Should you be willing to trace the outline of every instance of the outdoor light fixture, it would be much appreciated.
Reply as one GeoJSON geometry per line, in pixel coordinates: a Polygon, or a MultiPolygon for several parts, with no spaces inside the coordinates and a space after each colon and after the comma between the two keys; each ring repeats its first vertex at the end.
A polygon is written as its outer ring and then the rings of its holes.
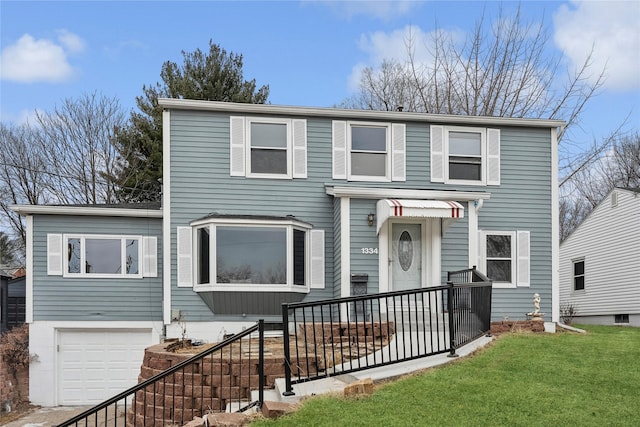
{"type": "Polygon", "coordinates": [[[369,213],[367,217],[367,221],[369,226],[373,226],[374,222],[375,216],[373,213],[369,213]]]}

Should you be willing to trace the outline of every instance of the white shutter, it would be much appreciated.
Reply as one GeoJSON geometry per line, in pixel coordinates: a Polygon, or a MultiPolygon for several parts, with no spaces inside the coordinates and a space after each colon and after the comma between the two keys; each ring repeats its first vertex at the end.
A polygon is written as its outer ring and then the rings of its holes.
{"type": "Polygon", "coordinates": [[[245,117],[236,117],[232,116],[230,119],[230,176],[245,176],[245,140],[246,138],[245,117]]]}
{"type": "Polygon", "coordinates": [[[519,231],[517,233],[517,286],[527,287],[530,286],[530,231],[519,231]]]}
{"type": "Polygon", "coordinates": [[[405,124],[392,124],[392,181],[406,181],[406,128],[405,124]]]}
{"type": "Polygon", "coordinates": [[[347,167],[347,123],[344,121],[333,121],[332,124],[333,158],[333,179],[346,179],[347,175],[346,171],[347,167]]]}
{"type": "Polygon", "coordinates": [[[430,150],[431,154],[430,159],[431,182],[444,182],[445,170],[445,158],[444,135],[444,127],[433,125],[430,128],[430,150]]]}
{"type": "Polygon", "coordinates": [[[144,277],[157,277],[157,237],[153,236],[143,236],[142,240],[143,258],[142,273],[144,277]]]}
{"type": "Polygon", "coordinates": [[[177,227],[177,286],[193,286],[192,271],[192,231],[191,227],[177,227]]]}
{"type": "Polygon", "coordinates": [[[487,129],[487,185],[500,185],[500,129],[487,129]]]}
{"type": "Polygon", "coordinates": [[[293,136],[293,178],[307,178],[307,124],[306,120],[292,120],[293,136]]]}
{"type": "Polygon", "coordinates": [[[325,242],[325,237],[324,230],[311,230],[311,260],[310,267],[311,265],[310,278],[310,288],[323,289],[325,286],[325,266],[324,262],[325,242]]]}
{"type": "Polygon", "coordinates": [[[47,275],[63,275],[63,238],[62,234],[47,234],[47,275]]]}

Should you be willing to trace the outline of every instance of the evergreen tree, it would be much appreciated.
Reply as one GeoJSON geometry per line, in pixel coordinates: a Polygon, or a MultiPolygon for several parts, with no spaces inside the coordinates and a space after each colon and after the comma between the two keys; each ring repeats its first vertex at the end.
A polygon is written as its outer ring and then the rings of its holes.
{"type": "Polygon", "coordinates": [[[129,126],[121,129],[114,142],[123,160],[118,176],[121,188],[118,195],[122,202],[138,202],[159,201],[161,196],[162,160],[162,108],[158,106],[158,98],[174,98],[262,104],[267,102],[269,91],[268,85],[257,89],[255,80],[245,80],[242,72],[243,56],[230,52],[209,41],[209,52],[205,53],[198,49],[191,53],[182,51],[183,64],[179,65],[174,62],[168,61],[163,64],[161,72],[162,82],[151,86],[143,86],[143,95],[135,98],[139,111],[131,113],[129,126]]]}

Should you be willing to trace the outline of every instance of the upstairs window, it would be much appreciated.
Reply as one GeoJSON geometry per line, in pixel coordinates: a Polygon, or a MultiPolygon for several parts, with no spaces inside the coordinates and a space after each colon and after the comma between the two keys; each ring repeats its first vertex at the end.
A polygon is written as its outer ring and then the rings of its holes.
{"type": "Polygon", "coordinates": [[[387,126],[376,126],[352,125],[350,128],[350,174],[351,178],[382,178],[387,179],[388,171],[388,135],[389,131],[387,126]]]}
{"type": "Polygon", "coordinates": [[[332,179],[343,179],[351,181],[388,182],[393,181],[406,181],[406,125],[402,123],[353,122],[334,120],[332,124],[332,179]]]}
{"type": "Polygon", "coordinates": [[[307,148],[306,120],[298,119],[272,118],[233,116],[230,120],[230,175],[254,178],[274,178],[279,179],[306,178],[307,172],[306,152],[307,148]]]}
{"type": "Polygon", "coordinates": [[[584,259],[573,261],[573,287],[574,291],[580,291],[585,289],[585,263],[584,259]]]}
{"type": "Polygon", "coordinates": [[[496,129],[447,126],[432,125],[430,129],[430,138],[431,160],[430,165],[432,182],[441,182],[447,184],[470,185],[500,185],[500,130],[496,129]]]}

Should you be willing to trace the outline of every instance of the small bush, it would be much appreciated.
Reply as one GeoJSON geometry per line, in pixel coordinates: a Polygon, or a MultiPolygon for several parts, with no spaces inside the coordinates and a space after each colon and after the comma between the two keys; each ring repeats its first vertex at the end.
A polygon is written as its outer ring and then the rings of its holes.
{"type": "Polygon", "coordinates": [[[29,354],[29,343],[28,324],[15,327],[3,334],[0,338],[0,357],[3,363],[6,367],[8,374],[13,378],[13,384],[16,384],[15,393],[17,393],[16,398],[16,403],[22,403],[24,396],[20,395],[17,376],[20,371],[28,367],[31,362],[37,360],[37,355],[29,354]]]}
{"type": "Polygon", "coordinates": [[[560,318],[562,323],[569,325],[573,322],[573,319],[577,313],[577,309],[573,303],[564,303],[566,304],[561,304],[560,309],[560,318]]]}

